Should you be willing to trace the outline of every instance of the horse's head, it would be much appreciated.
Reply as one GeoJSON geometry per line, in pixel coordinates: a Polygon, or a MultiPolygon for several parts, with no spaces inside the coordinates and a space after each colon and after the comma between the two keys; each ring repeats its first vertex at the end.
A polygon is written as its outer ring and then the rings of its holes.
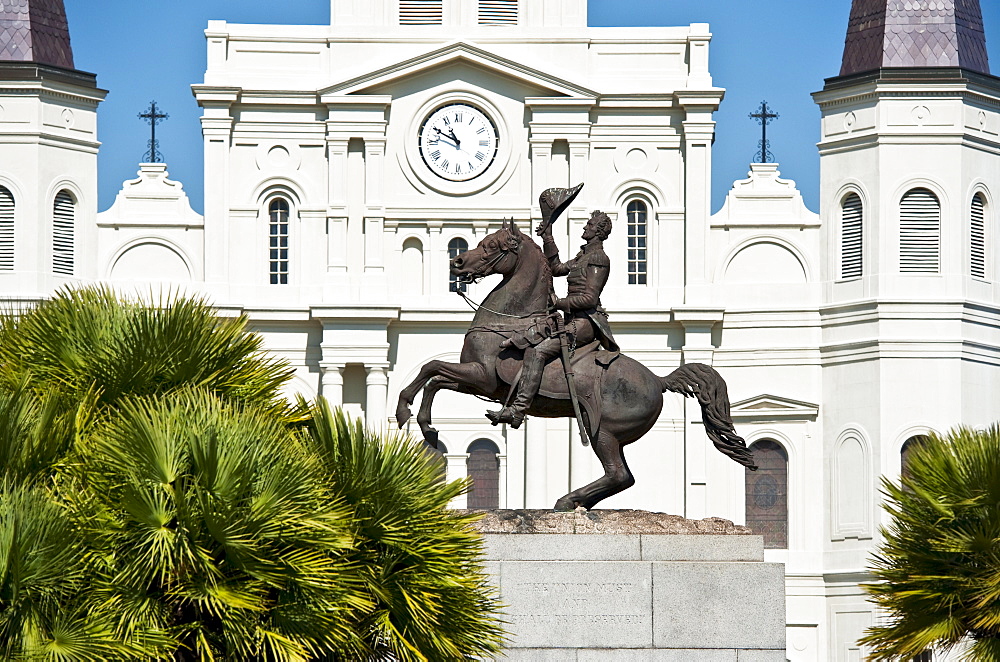
{"type": "Polygon", "coordinates": [[[518,265],[521,248],[526,237],[521,233],[513,219],[505,219],[499,230],[484,237],[475,248],[458,255],[450,261],[450,272],[462,282],[473,282],[490,275],[498,273],[508,277],[518,265]]]}

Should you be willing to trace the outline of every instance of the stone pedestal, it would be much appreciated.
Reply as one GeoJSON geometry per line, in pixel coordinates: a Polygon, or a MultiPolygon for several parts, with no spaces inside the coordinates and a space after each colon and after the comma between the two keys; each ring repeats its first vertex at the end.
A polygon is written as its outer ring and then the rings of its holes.
{"type": "Polygon", "coordinates": [[[639,511],[579,511],[570,514],[538,510],[492,511],[478,524],[485,537],[488,569],[504,603],[510,642],[504,660],[522,661],[785,662],[785,610],[783,565],[763,562],[763,540],[747,529],[722,519],[689,520],[675,516],[639,511]]]}

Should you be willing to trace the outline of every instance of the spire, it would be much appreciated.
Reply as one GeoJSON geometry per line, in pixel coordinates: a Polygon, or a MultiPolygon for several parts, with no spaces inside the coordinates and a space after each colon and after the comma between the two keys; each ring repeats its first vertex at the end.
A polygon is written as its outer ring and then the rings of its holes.
{"type": "Polygon", "coordinates": [[[853,0],[840,75],[845,76],[885,68],[950,67],[961,68],[989,75],[989,68],[981,9],[979,0],[853,0]]]}
{"type": "Polygon", "coordinates": [[[73,69],[74,65],[69,32],[63,0],[0,0],[0,61],[29,62],[73,69]]]}

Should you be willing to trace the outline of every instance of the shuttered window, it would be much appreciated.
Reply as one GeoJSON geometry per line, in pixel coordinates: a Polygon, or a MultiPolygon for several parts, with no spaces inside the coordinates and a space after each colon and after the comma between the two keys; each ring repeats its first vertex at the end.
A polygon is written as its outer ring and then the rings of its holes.
{"type": "Polygon", "coordinates": [[[978,278],[986,278],[986,247],[985,224],[985,200],[982,193],[977,193],[972,199],[970,215],[971,241],[970,247],[971,275],[978,278]]]}
{"type": "Polygon", "coordinates": [[[857,278],[862,275],[863,260],[862,256],[863,246],[862,236],[863,226],[863,207],[861,199],[857,194],[851,193],[843,199],[841,210],[841,279],[857,278]]]}
{"type": "Polygon", "coordinates": [[[940,268],[940,235],[941,215],[940,204],[935,194],[925,188],[916,188],[906,193],[900,203],[900,221],[899,256],[901,273],[938,273],[940,268]]]}
{"type": "Polygon", "coordinates": [[[645,203],[639,200],[633,200],[627,205],[628,235],[627,261],[628,281],[630,285],[647,285],[647,207],[645,203]]]}
{"type": "Polygon", "coordinates": [[[480,25],[516,25],[518,21],[518,0],[479,0],[479,10],[478,21],[480,25]]]}
{"type": "Polygon", "coordinates": [[[73,275],[75,248],[74,244],[75,224],[75,200],[68,191],[63,190],[56,195],[54,203],[53,218],[53,272],[62,275],[73,275]]]}
{"type": "Polygon", "coordinates": [[[276,198],[269,204],[269,276],[271,284],[288,284],[289,268],[289,203],[282,198],[276,198]]]}
{"type": "Polygon", "coordinates": [[[399,7],[399,20],[401,25],[438,25],[442,24],[442,0],[400,0],[399,7]]]}
{"type": "Polygon", "coordinates": [[[0,271],[9,271],[14,269],[14,197],[7,188],[0,186],[0,271]]]}

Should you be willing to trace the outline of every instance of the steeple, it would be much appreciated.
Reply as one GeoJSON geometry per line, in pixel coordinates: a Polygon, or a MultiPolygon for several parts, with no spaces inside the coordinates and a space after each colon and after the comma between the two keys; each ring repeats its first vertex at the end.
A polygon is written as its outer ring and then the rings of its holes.
{"type": "Polygon", "coordinates": [[[0,61],[28,62],[70,69],[74,69],[74,65],[69,32],[63,0],[0,0],[0,61]]]}
{"type": "Polygon", "coordinates": [[[984,74],[990,74],[980,0],[853,0],[840,74],[844,76],[886,68],[962,68],[984,74]]]}

